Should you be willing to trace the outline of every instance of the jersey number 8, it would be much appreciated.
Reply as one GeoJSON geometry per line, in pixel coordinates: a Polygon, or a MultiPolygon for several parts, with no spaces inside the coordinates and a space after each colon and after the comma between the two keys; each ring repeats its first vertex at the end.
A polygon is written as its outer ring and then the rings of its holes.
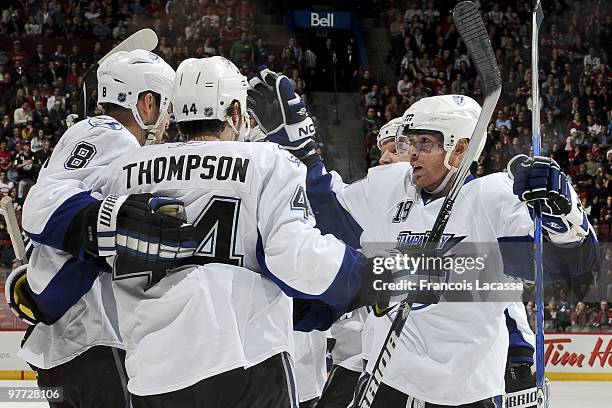
{"type": "Polygon", "coordinates": [[[86,142],[79,142],[75,147],[63,166],[68,170],[73,170],[82,168],[87,166],[96,153],[97,152],[95,146],[86,142]]]}

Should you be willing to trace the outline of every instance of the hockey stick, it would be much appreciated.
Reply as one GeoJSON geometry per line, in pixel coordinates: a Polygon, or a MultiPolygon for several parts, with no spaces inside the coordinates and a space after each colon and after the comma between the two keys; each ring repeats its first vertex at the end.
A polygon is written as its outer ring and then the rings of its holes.
{"type": "Polygon", "coordinates": [[[136,32],[116,46],[105,55],[97,62],[86,71],[83,77],[82,99],[81,104],[81,117],[86,119],[88,108],[87,104],[92,93],[97,87],[97,70],[104,61],[112,55],[120,51],[129,51],[137,49],[143,49],[151,52],[158,45],[158,38],[155,32],[150,29],[146,28],[136,32]]]}
{"type": "MultiPolygon", "coordinates": [[[[534,205],[534,250],[535,284],[536,324],[536,372],[537,408],[544,408],[548,406],[548,397],[545,385],[544,340],[544,304],[543,295],[544,291],[543,278],[543,258],[542,233],[541,206],[537,201],[534,205]]],[[[540,122],[539,79],[538,58],[538,45],[539,29],[544,17],[540,0],[538,0],[532,15],[532,153],[534,157],[540,155],[541,149],[540,122]]]]}
{"type": "Polygon", "coordinates": [[[19,266],[27,263],[27,258],[26,251],[21,232],[14,210],[12,198],[6,195],[0,202],[0,211],[4,217],[12,245],[15,253],[17,266],[19,266]]]}
{"type": "MultiPolygon", "coordinates": [[[[455,6],[453,13],[454,21],[460,35],[465,44],[477,70],[483,80],[483,90],[485,97],[481,112],[474,130],[467,150],[462,160],[450,190],[444,201],[427,241],[426,245],[438,243],[448,222],[456,199],[465,181],[471,164],[477,157],[480,145],[486,134],[486,129],[501,93],[501,80],[494,53],[484,23],[476,6],[470,1],[463,1],[455,6]]],[[[357,404],[358,408],[370,408],[384,375],[384,371],[396,346],[413,304],[404,300],[400,304],[383,346],[374,366],[373,371],[357,404]]]]}

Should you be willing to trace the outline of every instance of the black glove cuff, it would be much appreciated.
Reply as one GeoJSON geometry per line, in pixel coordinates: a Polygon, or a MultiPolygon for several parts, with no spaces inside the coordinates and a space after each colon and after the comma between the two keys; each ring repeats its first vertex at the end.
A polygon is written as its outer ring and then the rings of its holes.
{"type": "MultiPolygon", "coordinates": [[[[532,348],[523,346],[512,346],[514,347],[509,347],[508,352],[508,360],[510,360],[514,358],[528,358],[533,357],[534,350],[532,348]]],[[[526,362],[524,362],[524,364],[531,366],[531,364],[526,362]]],[[[518,362],[522,364],[523,364],[523,362],[518,362]]]]}
{"type": "Polygon", "coordinates": [[[63,244],[63,250],[76,258],[83,259],[87,259],[98,256],[97,229],[97,222],[98,214],[101,202],[96,202],[82,209],[73,219],[67,231],[63,244]]]}
{"type": "Polygon", "coordinates": [[[373,271],[374,258],[368,258],[363,267],[363,272],[360,290],[357,292],[345,311],[345,313],[359,308],[364,306],[376,304],[388,304],[390,299],[390,295],[388,291],[381,291],[374,288],[374,282],[380,280],[384,283],[392,283],[392,272],[386,269],[380,274],[375,274],[373,271]]]}
{"type": "Polygon", "coordinates": [[[319,154],[315,152],[316,153],[309,154],[302,158],[299,159],[308,167],[313,164],[321,160],[321,158],[319,154]]]}

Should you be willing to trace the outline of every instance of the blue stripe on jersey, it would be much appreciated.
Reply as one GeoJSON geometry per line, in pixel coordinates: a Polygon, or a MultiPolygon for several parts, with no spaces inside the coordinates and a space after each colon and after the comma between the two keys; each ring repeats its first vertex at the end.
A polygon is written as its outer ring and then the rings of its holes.
{"type": "MultiPolygon", "coordinates": [[[[523,347],[531,349],[529,350],[534,350],[533,346],[528,342],[525,339],[515,320],[510,316],[507,309],[504,312],[506,321],[506,325],[509,333],[509,348],[516,347],[523,347]]],[[[515,362],[526,362],[532,365],[533,363],[533,356],[528,357],[526,356],[516,357],[508,356],[508,360],[515,362]]]]}
{"type": "Polygon", "coordinates": [[[360,248],[360,239],[363,229],[348,212],[339,203],[331,187],[332,178],[331,174],[323,174],[324,164],[319,160],[308,166],[306,181],[306,190],[308,199],[312,207],[316,221],[316,226],[324,234],[331,234],[343,241],[353,248],[360,248]]]}
{"type": "Polygon", "coordinates": [[[30,294],[39,309],[43,314],[45,324],[52,324],[58,320],[85,294],[90,290],[100,271],[110,272],[110,268],[102,258],[95,258],[91,261],[82,261],[75,258],[70,258],[57,272],[43,291],[39,294],[35,294],[30,289],[30,294]]]}
{"type": "Polygon", "coordinates": [[[37,242],[60,250],[64,250],[65,236],[70,225],[74,218],[82,209],[91,204],[98,201],[87,192],[81,192],[71,197],[62,203],[53,213],[45,225],[43,230],[40,234],[36,234],[26,231],[26,234],[33,240],[37,242]]]}
{"type": "Polygon", "coordinates": [[[351,247],[346,246],[342,263],[334,279],[331,284],[324,292],[319,295],[306,294],[291,287],[273,274],[269,269],[265,261],[265,254],[261,236],[258,230],[258,236],[256,248],[256,255],[258,263],[264,275],[271,279],[285,294],[291,297],[297,297],[305,299],[318,299],[337,309],[345,309],[351,302],[360,289],[362,278],[365,269],[366,257],[351,247]]]}
{"type": "MultiPolygon", "coordinates": [[[[544,281],[548,283],[565,280],[571,277],[590,274],[592,269],[599,257],[599,248],[597,240],[591,230],[588,235],[582,243],[558,245],[546,241],[543,250],[544,281]]],[[[504,265],[504,274],[530,280],[534,280],[533,237],[527,235],[523,236],[499,237],[498,241],[504,265]]]]}
{"type": "Polygon", "coordinates": [[[337,321],[344,313],[342,310],[333,308],[327,304],[317,299],[310,299],[303,302],[308,302],[309,307],[308,310],[299,321],[294,321],[293,331],[309,332],[315,330],[324,331],[329,329],[333,323],[337,321]]]}

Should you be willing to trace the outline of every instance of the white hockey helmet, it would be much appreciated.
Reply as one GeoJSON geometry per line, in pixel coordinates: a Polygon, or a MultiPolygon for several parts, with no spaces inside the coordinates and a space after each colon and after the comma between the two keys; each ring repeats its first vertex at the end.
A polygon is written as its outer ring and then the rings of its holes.
{"type": "MultiPolygon", "coordinates": [[[[415,131],[433,131],[440,132],[443,136],[443,147],[446,152],[444,164],[447,168],[451,169],[449,162],[450,156],[458,141],[463,138],[470,139],[475,128],[481,111],[481,106],[472,98],[462,95],[440,95],[420,99],[409,107],[402,116],[402,125],[398,131],[397,137],[406,136],[415,131]]],[[[479,153],[476,157],[476,161],[484,148],[487,137],[483,137],[479,147],[479,153]]]]}
{"type": "Polygon", "coordinates": [[[395,139],[398,129],[402,127],[403,119],[402,117],[398,117],[391,120],[381,127],[377,136],[377,147],[381,150],[384,143],[390,139],[395,139]]]}
{"type": "Polygon", "coordinates": [[[160,125],[170,105],[170,99],[176,72],[163,59],[151,52],[140,49],[129,51],[120,51],[112,55],[103,62],[97,70],[98,88],[98,104],[111,103],[131,110],[135,120],[142,129],[150,133],[160,125]],[[145,125],[137,109],[138,96],[144,91],[151,91],[160,95],[160,114],[155,124],[151,125],[145,125]]]}
{"type": "Polygon", "coordinates": [[[250,128],[249,118],[246,107],[248,83],[246,78],[232,62],[220,55],[206,58],[197,59],[193,58],[185,60],[180,64],[177,70],[177,77],[174,87],[172,99],[173,111],[176,121],[181,122],[216,119],[225,122],[243,139],[248,135],[250,128]],[[232,118],[227,114],[227,110],[236,99],[239,103],[242,120],[241,130],[235,129],[232,118]]]}

